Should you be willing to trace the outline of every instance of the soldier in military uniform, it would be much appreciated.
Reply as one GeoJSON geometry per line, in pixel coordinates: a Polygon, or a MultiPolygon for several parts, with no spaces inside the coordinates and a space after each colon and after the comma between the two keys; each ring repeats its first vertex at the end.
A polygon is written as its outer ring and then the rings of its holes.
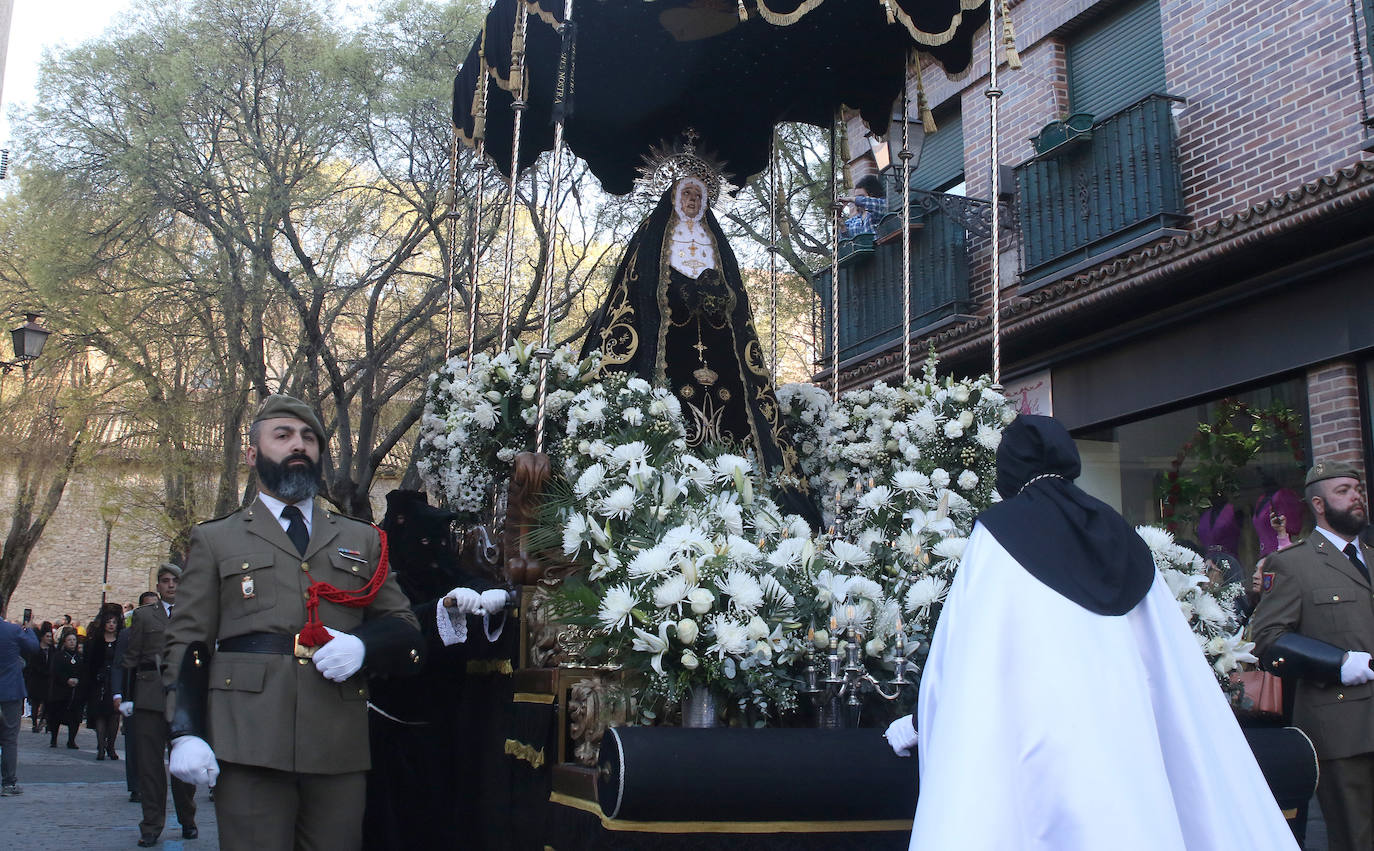
{"type": "Polygon", "coordinates": [[[1292,721],[1312,739],[1320,762],[1320,782],[1316,793],[1326,822],[1332,851],[1374,849],[1374,671],[1369,667],[1374,646],[1374,595],[1369,572],[1374,553],[1357,539],[1367,521],[1366,503],[1358,471],[1340,461],[1314,464],[1306,478],[1306,498],[1316,518],[1316,528],[1308,539],[1269,556],[1266,567],[1272,574],[1272,587],[1263,595],[1250,624],[1263,667],[1297,682],[1292,721]]]}
{"type": "MultiPolygon", "coordinates": [[[[150,847],[155,844],[165,824],[168,777],[164,760],[169,740],[169,726],[164,713],[166,707],[160,671],[170,613],[175,603],[181,569],[175,564],[163,563],[157,573],[157,600],[134,611],[130,628],[122,634],[128,638],[115,684],[114,703],[130,721],[132,754],[137,780],[137,797],[142,807],[139,847],[150,847]]],[[[171,782],[173,802],[184,839],[195,839],[198,834],[195,818],[194,786],[173,778],[171,782]]]]}
{"type": "Polygon", "coordinates": [[[421,641],[416,620],[394,578],[384,574],[383,541],[376,527],[335,513],[315,501],[324,433],[314,412],[300,400],[276,394],[263,401],[253,421],[245,460],[259,473],[259,494],[244,510],[194,527],[177,610],[170,627],[164,673],[173,737],[171,769],[183,781],[213,784],[222,849],[359,849],[366,773],[369,768],[367,676],[410,674],[419,669],[421,641]]]}

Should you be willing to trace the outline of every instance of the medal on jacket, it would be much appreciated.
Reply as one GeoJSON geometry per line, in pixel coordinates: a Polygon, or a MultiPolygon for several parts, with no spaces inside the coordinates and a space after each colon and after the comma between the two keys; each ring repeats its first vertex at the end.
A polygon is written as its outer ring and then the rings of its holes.
{"type": "Polygon", "coordinates": [[[253,576],[243,576],[241,579],[241,589],[243,599],[251,599],[255,597],[255,588],[253,576]]]}

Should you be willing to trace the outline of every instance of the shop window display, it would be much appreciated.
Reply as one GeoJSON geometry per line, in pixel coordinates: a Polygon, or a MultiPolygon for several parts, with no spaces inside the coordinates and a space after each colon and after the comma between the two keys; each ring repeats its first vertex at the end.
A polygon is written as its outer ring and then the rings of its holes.
{"type": "Polygon", "coordinates": [[[1076,435],[1085,459],[1085,476],[1098,496],[1114,504],[1134,523],[1166,525],[1181,540],[1196,544],[1200,550],[1234,554],[1248,565],[1280,545],[1280,531],[1296,539],[1310,529],[1311,520],[1301,503],[1302,477],[1307,464],[1310,442],[1306,427],[1306,390],[1304,380],[1292,379],[1244,392],[1235,393],[1114,427],[1086,430],[1076,435]]]}

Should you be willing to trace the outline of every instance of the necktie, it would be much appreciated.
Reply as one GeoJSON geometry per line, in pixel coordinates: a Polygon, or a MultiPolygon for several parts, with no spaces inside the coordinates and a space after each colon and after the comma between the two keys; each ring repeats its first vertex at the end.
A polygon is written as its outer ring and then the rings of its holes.
{"type": "Polygon", "coordinates": [[[309,534],[306,528],[303,516],[299,508],[294,505],[287,505],[283,510],[281,516],[288,520],[288,525],[286,529],[287,534],[301,555],[305,554],[309,539],[309,534]]]}
{"type": "Polygon", "coordinates": [[[1343,550],[1344,553],[1361,573],[1368,582],[1370,575],[1366,567],[1359,557],[1357,546],[1352,542],[1347,544],[1343,550]]]}

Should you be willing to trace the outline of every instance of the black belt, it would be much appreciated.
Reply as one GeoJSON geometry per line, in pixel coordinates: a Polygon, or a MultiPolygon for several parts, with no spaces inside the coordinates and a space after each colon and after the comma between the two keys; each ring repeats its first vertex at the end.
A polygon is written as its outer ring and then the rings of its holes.
{"type": "Polygon", "coordinates": [[[295,635],[272,633],[250,633],[222,639],[218,642],[217,650],[223,652],[256,653],[293,655],[295,643],[295,635]]]}
{"type": "Polygon", "coordinates": [[[158,671],[159,667],[156,663],[146,662],[137,664],[137,672],[145,672],[158,671]]]}

